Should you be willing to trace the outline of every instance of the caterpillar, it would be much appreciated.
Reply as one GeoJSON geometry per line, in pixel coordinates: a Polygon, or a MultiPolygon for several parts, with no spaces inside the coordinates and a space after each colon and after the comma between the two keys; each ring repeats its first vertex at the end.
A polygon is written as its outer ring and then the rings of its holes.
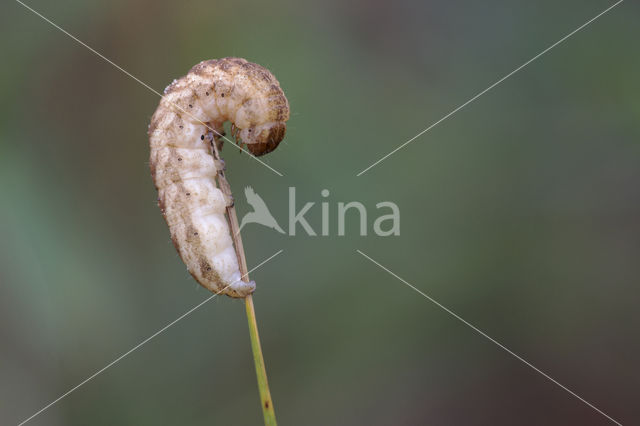
{"type": "Polygon", "coordinates": [[[151,174],[158,193],[158,204],[168,225],[173,243],[188,270],[198,283],[211,291],[240,299],[255,291],[255,282],[246,283],[242,280],[225,210],[233,204],[229,186],[222,173],[225,163],[214,155],[222,149],[224,132],[223,123],[230,120],[233,135],[240,146],[244,145],[251,154],[259,156],[273,151],[284,137],[289,116],[289,103],[276,79],[266,68],[239,57],[204,61],[196,65],[184,76],[176,80],[167,87],[149,125],[150,161],[151,174]]]}

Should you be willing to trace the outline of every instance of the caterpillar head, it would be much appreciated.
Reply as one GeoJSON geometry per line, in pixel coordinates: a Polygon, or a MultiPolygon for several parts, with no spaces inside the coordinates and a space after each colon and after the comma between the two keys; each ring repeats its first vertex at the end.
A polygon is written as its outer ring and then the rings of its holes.
{"type": "Polygon", "coordinates": [[[283,139],[286,131],[286,126],[285,122],[270,122],[259,125],[251,126],[244,129],[239,129],[237,135],[241,141],[247,145],[247,149],[255,156],[260,156],[269,153],[274,150],[283,139]]]}

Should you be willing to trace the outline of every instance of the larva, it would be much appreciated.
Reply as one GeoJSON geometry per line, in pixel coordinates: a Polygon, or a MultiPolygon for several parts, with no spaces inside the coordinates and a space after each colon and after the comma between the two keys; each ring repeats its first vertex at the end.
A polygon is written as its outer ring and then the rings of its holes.
{"type": "Polygon", "coordinates": [[[169,227],[173,243],[192,276],[204,287],[214,292],[221,292],[232,297],[245,297],[255,290],[255,282],[246,283],[242,280],[225,212],[226,207],[232,204],[228,184],[217,172],[223,169],[223,163],[213,157],[211,150],[213,142],[218,149],[222,148],[223,123],[228,120],[232,122],[232,131],[238,143],[244,144],[253,155],[263,155],[275,149],[284,137],[289,113],[288,101],[274,76],[266,68],[239,58],[224,58],[201,62],[192,68],[187,75],[175,81],[167,87],[149,126],[150,156],[151,173],[158,192],[158,204],[169,227]]]}

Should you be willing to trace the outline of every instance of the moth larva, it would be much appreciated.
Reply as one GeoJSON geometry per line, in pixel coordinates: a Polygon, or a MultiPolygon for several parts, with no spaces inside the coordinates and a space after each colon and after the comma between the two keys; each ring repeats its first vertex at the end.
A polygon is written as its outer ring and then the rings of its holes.
{"type": "Polygon", "coordinates": [[[220,150],[222,146],[223,123],[228,120],[232,122],[232,131],[238,143],[245,146],[254,155],[263,155],[275,149],[284,136],[289,115],[288,101],[274,76],[265,68],[240,58],[224,58],[201,62],[192,68],[187,75],[175,81],[167,87],[149,127],[151,173],[158,192],[158,204],[169,227],[173,243],[192,276],[203,286],[211,291],[224,293],[232,297],[244,297],[255,291],[255,282],[243,282],[224,209],[233,203],[221,182],[216,185],[217,172],[223,168],[223,164],[212,156],[210,149],[214,142],[220,150]]]}

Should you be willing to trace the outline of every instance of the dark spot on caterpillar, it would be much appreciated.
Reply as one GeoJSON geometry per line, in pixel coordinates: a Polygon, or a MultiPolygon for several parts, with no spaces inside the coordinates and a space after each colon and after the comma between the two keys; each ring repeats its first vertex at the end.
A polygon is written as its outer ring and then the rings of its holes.
{"type": "Polygon", "coordinates": [[[224,97],[226,95],[223,93],[222,92],[221,97],[224,97]]]}
{"type": "Polygon", "coordinates": [[[178,157],[177,161],[178,159],[178,161],[182,161],[182,157],[178,157]]]}
{"type": "Polygon", "coordinates": [[[209,96],[209,92],[207,91],[205,92],[206,96],[209,96]]]}
{"type": "Polygon", "coordinates": [[[204,140],[204,137],[206,136],[202,135],[201,136],[201,140],[204,140]]]}
{"type": "Polygon", "coordinates": [[[192,104],[189,104],[189,108],[192,108],[192,104]]]}
{"type": "Polygon", "coordinates": [[[264,404],[266,409],[270,408],[269,407],[269,401],[265,401],[265,402],[264,404]]]}
{"type": "Polygon", "coordinates": [[[208,273],[212,271],[212,267],[211,265],[205,257],[200,257],[199,260],[199,266],[201,274],[205,276],[210,276],[212,275],[208,273]]]}
{"type": "Polygon", "coordinates": [[[189,196],[192,194],[190,192],[186,192],[186,195],[189,196]]]}
{"type": "Polygon", "coordinates": [[[248,132],[252,132],[252,131],[251,127],[249,130],[248,128],[248,132]]]}
{"type": "Polygon", "coordinates": [[[194,234],[192,235],[197,236],[198,234],[198,232],[194,232],[194,234]]]}
{"type": "Polygon", "coordinates": [[[183,125],[179,125],[179,128],[182,129],[183,129],[183,125]]]}

